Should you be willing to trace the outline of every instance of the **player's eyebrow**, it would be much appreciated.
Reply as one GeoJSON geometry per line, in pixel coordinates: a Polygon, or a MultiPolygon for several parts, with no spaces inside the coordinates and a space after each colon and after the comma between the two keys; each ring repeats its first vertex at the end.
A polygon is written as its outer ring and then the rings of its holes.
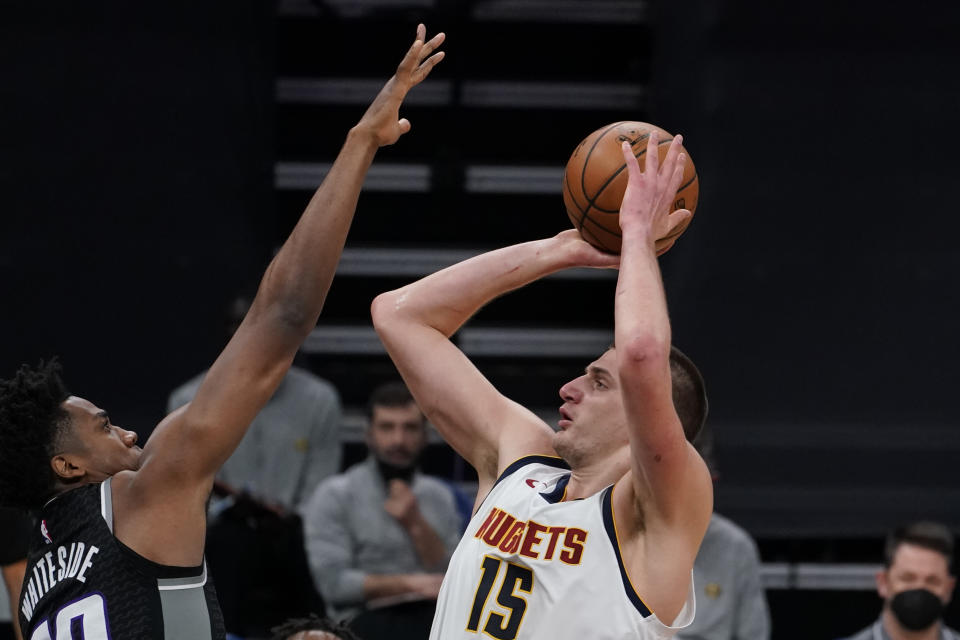
{"type": "Polygon", "coordinates": [[[591,365],[585,368],[585,373],[588,375],[593,375],[594,377],[598,377],[603,376],[608,378],[612,377],[609,371],[605,368],[594,365],[591,365]]]}
{"type": "Polygon", "coordinates": [[[108,412],[104,410],[100,411],[95,415],[103,420],[108,424],[110,420],[108,412]]]}

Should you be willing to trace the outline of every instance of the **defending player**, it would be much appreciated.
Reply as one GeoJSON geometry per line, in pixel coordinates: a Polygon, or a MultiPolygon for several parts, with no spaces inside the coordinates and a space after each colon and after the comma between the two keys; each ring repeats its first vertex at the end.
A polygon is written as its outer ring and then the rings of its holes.
{"type": "MultiPolygon", "coordinates": [[[[476,638],[479,632],[499,639],[582,638],[666,638],[693,619],[692,566],[712,511],[712,486],[706,466],[684,435],[693,436],[705,419],[706,401],[698,371],[682,354],[671,359],[671,333],[654,243],[691,215],[688,211],[667,212],[682,175],[683,158],[677,136],[660,170],[655,133],[649,139],[646,173],[641,171],[627,144],[623,147],[630,179],[620,212],[623,242],[615,305],[615,345],[559,390],[563,401],[557,433],[529,411],[500,395],[448,338],[466,321],[493,298],[567,267],[614,267],[619,258],[596,251],[571,230],[549,239],[516,245],[478,256],[375,299],[372,312],[376,329],[421,407],[447,440],[478,471],[479,487],[474,516],[452,559],[442,587],[430,639],[476,638]]],[[[558,315],[569,301],[557,300],[558,315]]]]}
{"type": "Polygon", "coordinates": [[[350,133],[334,164],[286,242],[266,270],[252,306],[228,345],[216,360],[191,403],[164,418],[141,450],[135,433],[113,425],[107,412],[88,400],[67,394],[54,363],[34,369],[24,366],[12,380],[0,382],[0,503],[40,510],[40,525],[35,532],[19,613],[25,636],[33,640],[180,639],[224,638],[222,620],[203,561],[207,500],[216,472],[238,444],[251,421],[279,385],[302,341],[314,328],[335,271],[365,175],[379,146],[392,144],[411,127],[397,112],[408,90],[425,78],[444,55],[432,52],[444,41],[441,33],[425,43],[425,27],[418,26],[416,39],[389,81],[350,133]]]}

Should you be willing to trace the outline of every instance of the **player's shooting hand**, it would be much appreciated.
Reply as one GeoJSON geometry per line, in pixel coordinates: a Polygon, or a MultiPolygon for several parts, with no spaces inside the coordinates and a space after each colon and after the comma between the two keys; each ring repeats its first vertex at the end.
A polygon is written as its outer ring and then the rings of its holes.
{"type": "MultiPolygon", "coordinates": [[[[623,153],[628,172],[628,183],[621,206],[619,222],[624,234],[638,231],[644,233],[651,243],[671,235],[676,228],[690,218],[691,212],[682,208],[671,213],[670,209],[682,178],[686,156],[681,150],[682,136],[678,135],[672,141],[662,167],[659,160],[657,131],[651,131],[645,156],[645,169],[641,170],[637,159],[628,142],[623,144],[623,153]]],[[[659,253],[665,251],[669,245],[664,248],[657,247],[659,253]]]]}
{"type": "Polygon", "coordinates": [[[585,241],[576,229],[568,229],[556,235],[554,239],[562,251],[566,252],[573,267],[614,268],[619,267],[620,256],[601,251],[585,241]]]}
{"type": "Polygon", "coordinates": [[[399,108],[408,91],[427,77],[434,66],[444,58],[444,52],[433,53],[444,42],[445,34],[439,33],[429,40],[425,42],[426,28],[422,23],[417,28],[416,39],[400,63],[395,74],[381,90],[355,128],[355,130],[371,133],[379,147],[394,143],[412,127],[406,118],[399,118],[399,108]]]}

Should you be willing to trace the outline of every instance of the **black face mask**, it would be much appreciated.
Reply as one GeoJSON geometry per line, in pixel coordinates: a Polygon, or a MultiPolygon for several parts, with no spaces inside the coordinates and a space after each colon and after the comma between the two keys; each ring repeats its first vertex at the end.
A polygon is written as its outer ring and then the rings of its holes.
{"type": "Polygon", "coordinates": [[[892,599],[890,603],[891,610],[898,621],[903,627],[912,631],[920,631],[928,628],[936,622],[942,616],[944,605],[940,598],[929,590],[923,589],[913,589],[898,593],[892,599]]]}
{"type": "Polygon", "coordinates": [[[386,485],[393,479],[399,479],[409,484],[415,471],[417,466],[415,462],[409,466],[398,466],[376,459],[378,469],[386,485]]]}

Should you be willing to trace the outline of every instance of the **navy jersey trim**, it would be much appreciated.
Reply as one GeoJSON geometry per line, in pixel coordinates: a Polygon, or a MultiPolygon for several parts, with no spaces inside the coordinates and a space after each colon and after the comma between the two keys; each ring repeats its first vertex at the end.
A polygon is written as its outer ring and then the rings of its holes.
{"type": "Polygon", "coordinates": [[[549,492],[541,492],[540,494],[549,504],[555,504],[561,501],[564,497],[568,483],[571,477],[571,474],[566,474],[559,479],[554,489],[549,492]]]}
{"type": "Polygon", "coordinates": [[[561,457],[542,455],[527,455],[516,460],[505,468],[488,492],[473,511],[473,516],[480,511],[490,494],[501,481],[525,466],[537,463],[557,468],[569,470],[569,465],[561,457]]]}
{"type": "Polygon", "coordinates": [[[601,506],[602,515],[605,529],[615,553],[625,593],[638,612],[645,618],[651,615],[651,611],[645,604],[637,593],[628,576],[622,557],[614,520],[612,501],[613,484],[603,491],[601,506]]]}
{"type": "Polygon", "coordinates": [[[529,455],[520,458],[509,465],[500,475],[491,489],[496,486],[503,480],[520,469],[531,464],[538,463],[557,468],[568,470],[571,468],[562,458],[542,455],[529,455]]]}

